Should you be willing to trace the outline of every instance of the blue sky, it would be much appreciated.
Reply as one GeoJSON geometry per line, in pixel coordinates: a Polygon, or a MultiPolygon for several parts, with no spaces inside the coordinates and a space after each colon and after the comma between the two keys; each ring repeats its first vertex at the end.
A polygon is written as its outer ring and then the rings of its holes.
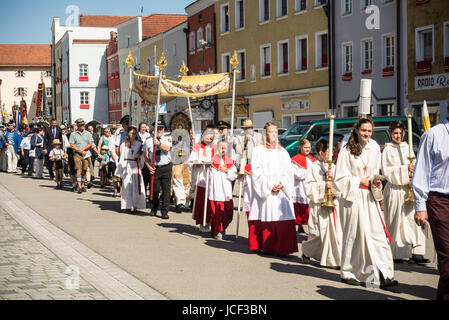
{"type": "Polygon", "coordinates": [[[184,8],[195,0],[120,0],[24,0],[20,1],[8,0],[0,0],[0,44],[51,44],[51,28],[52,18],[56,16],[60,17],[61,24],[65,24],[71,13],[66,13],[66,9],[72,6],[77,6],[81,14],[95,14],[114,15],[133,16],[140,15],[140,10],[143,5],[144,10],[143,15],[148,15],[154,13],[164,13],[185,14],[184,8]]]}

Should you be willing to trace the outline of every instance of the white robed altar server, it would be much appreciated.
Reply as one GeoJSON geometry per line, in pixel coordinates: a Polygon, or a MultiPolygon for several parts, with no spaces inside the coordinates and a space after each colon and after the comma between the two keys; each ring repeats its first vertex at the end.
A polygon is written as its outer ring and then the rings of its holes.
{"type": "Polygon", "coordinates": [[[142,149],[142,143],[136,139],[137,131],[135,128],[130,128],[128,132],[124,143],[120,144],[120,155],[115,174],[122,179],[121,202],[121,209],[128,209],[132,211],[146,208],[145,187],[142,172],[142,168],[144,164],[144,159],[142,149]]]}
{"type": "MultiPolygon", "coordinates": [[[[327,182],[328,172],[328,165],[326,161],[328,158],[328,143],[325,139],[316,143],[317,161],[312,164],[307,172],[305,180],[305,192],[310,200],[309,205],[309,214],[308,225],[309,229],[308,238],[302,245],[303,261],[307,263],[310,258],[319,261],[321,266],[327,267],[338,268],[341,262],[341,254],[342,232],[340,220],[338,199],[334,199],[335,207],[328,207],[320,205],[324,202],[326,189],[330,188],[335,196],[339,194],[334,186],[332,181],[327,182]]],[[[335,165],[331,165],[333,166],[329,177],[333,178],[335,174],[335,165]]]]}
{"type": "Polygon", "coordinates": [[[386,225],[394,241],[391,245],[394,260],[410,259],[417,263],[430,262],[424,258],[426,237],[422,228],[417,225],[414,220],[415,209],[413,201],[405,201],[410,187],[410,174],[413,170],[414,166],[409,164],[410,148],[408,143],[402,141],[405,133],[405,125],[400,121],[394,121],[390,126],[390,134],[393,142],[386,144],[382,154],[382,171],[388,181],[384,189],[384,212],[386,225]]]}
{"type": "Polygon", "coordinates": [[[380,285],[381,289],[396,285],[398,281],[394,280],[393,259],[389,242],[392,240],[385,226],[384,218],[378,202],[374,199],[373,186],[381,186],[381,180],[374,176],[379,174],[381,163],[381,154],[368,141],[372,134],[373,125],[371,119],[361,118],[356,124],[347,145],[340,151],[336,166],[335,183],[341,193],[340,206],[341,221],[343,230],[341,265],[341,278],[342,282],[353,285],[380,285]]]}
{"type": "Polygon", "coordinates": [[[272,123],[267,123],[265,126],[267,138],[267,144],[264,146],[258,146],[254,148],[252,156],[251,171],[251,175],[253,190],[249,219],[255,221],[260,221],[260,229],[258,227],[259,247],[256,249],[266,253],[272,253],[278,255],[286,255],[298,251],[297,239],[295,228],[295,215],[291,198],[293,193],[293,178],[291,166],[291,160],[287,151],[280,146],[277,139],[277,126],[272,123]]]}

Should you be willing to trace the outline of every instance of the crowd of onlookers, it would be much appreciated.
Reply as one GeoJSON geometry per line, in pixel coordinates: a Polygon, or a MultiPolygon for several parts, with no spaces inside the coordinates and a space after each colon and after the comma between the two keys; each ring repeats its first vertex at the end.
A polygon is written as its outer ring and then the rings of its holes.
{"type": "MultiPolygon", "coordinates": [[[[56,120],[42,121],[17,128],[15,123],[11,121],[5,124],[0,124],[0,171],[11,173],[20,172],[25,175],[39,179],[43,179],[43,169],[46,168],[50,179],[56,181],[56,188],[63,188],[63,176],[70,178],[72,191],[84,192],[93,186],[92,182],[96,176],[94,168],[98,167],[98,172],[101,188],[111,184],[115,168],[114,159],[109,149],[110,140],[123,130],[122,126],[119,124],[96,131],[94,125],[90,124],[86,125],[82,119],[78,119],[74,124],[67,126],[65,124],[59,125],[56,120]],[[88,140],[92,139],[91,147],[86,151],[87,156],[83,157],[87,166],[84,171],[82,188],[79,188],[76,161],[76,152],[71,147],[71,136],[75,131],[82,132],[88,140]]],[[[114,187],[114,195],[119,194],[119,186],[114,187]]]]}

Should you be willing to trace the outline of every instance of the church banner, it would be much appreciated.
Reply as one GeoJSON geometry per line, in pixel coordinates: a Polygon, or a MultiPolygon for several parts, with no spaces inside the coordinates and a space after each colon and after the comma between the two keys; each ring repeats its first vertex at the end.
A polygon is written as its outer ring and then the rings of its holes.
{"type": "MultiPolygon", "coordinates": [[[[180,81],[175,81],[167,79],[161,79],[161,100],[166,102],[168,97],[188,97],[193,98],[209,96],[230,92],[232,84],[230,73],[221,73],[219,74],[213,74],[189,76],[183,76],[180,81]]],[[[133,73],[133,90],[137,92],[142,98],[148,101],[154,101],[157,93],[159,78],[154,76],[149,76],[133,73]]]]}

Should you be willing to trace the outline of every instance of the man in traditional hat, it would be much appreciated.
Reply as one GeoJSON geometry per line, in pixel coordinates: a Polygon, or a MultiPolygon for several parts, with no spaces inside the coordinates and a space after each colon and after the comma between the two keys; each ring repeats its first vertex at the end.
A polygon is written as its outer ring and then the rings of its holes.
{"type": "Polygon", "coordinates": [[[251,157],[253,148],[259,145],[263,145],[264,143],[262,134],[254,131],[253,122],[249,119],[245,119],[241,127],[243,131],[238,135],[236,136],[238,143],[236,146],[236,150],[238,154],[242,157],[245,150],[247,151],[246,153],[247,163],[251,163],[251,157]]]}
{"type": "Polygon", "coordinates": [[[81,193],[86,191],[85,185],[86,181],[86,172],[89,166],[87,158],[91,156],[90,152],[88,151],[92,146],[94,142],[92,136],[85,128],[85,124],[84,119],[80,118],[76,120],[77,130],[71,134],[69,140],[70,146],[74,151],[74,160],[76,172],[77,184],[77,192],[81,193]]]}
{"type": "Polygon", "coordinates": [[[155,133],[154,139],[150,138],[146,140],[144,147],[145,162],[150,172],[150,174],[154,176],[153,181],[153,192],[152,209],[150,213],[151,216],[156,216],[159,205],[159,194],[162,186],[162,204],[161,211],[163,219],[168,219],[168,209],[170,202],[171,181],[172,175],[172,163],[170,151],[172,145],[172,141],[170,133],[166,132],[166,126],[164,121],[158,121],[157,128],[153,122],[153,125],[155,133]],[[154,145],[156,146],[155,153],[155,166],[153,167],[152,161],[153,155],[154,145]]]}
{"type": "MultiPolygon", "coordinates": [[[[8,131],[6,133],[4,138],[5,142],[4,146],[6,150],[5,153],[6,162],[7,166],[6,167],[6,171],[10,173],[15,173],[17,166],[17,162],[19,155],[19,149],[21,141],[21,137],[15,128],[16,126],[14,122],[10,122],[8,127],[8,131]]],[[[2,165],[5,167],[5,164],[2,165]]]]}

